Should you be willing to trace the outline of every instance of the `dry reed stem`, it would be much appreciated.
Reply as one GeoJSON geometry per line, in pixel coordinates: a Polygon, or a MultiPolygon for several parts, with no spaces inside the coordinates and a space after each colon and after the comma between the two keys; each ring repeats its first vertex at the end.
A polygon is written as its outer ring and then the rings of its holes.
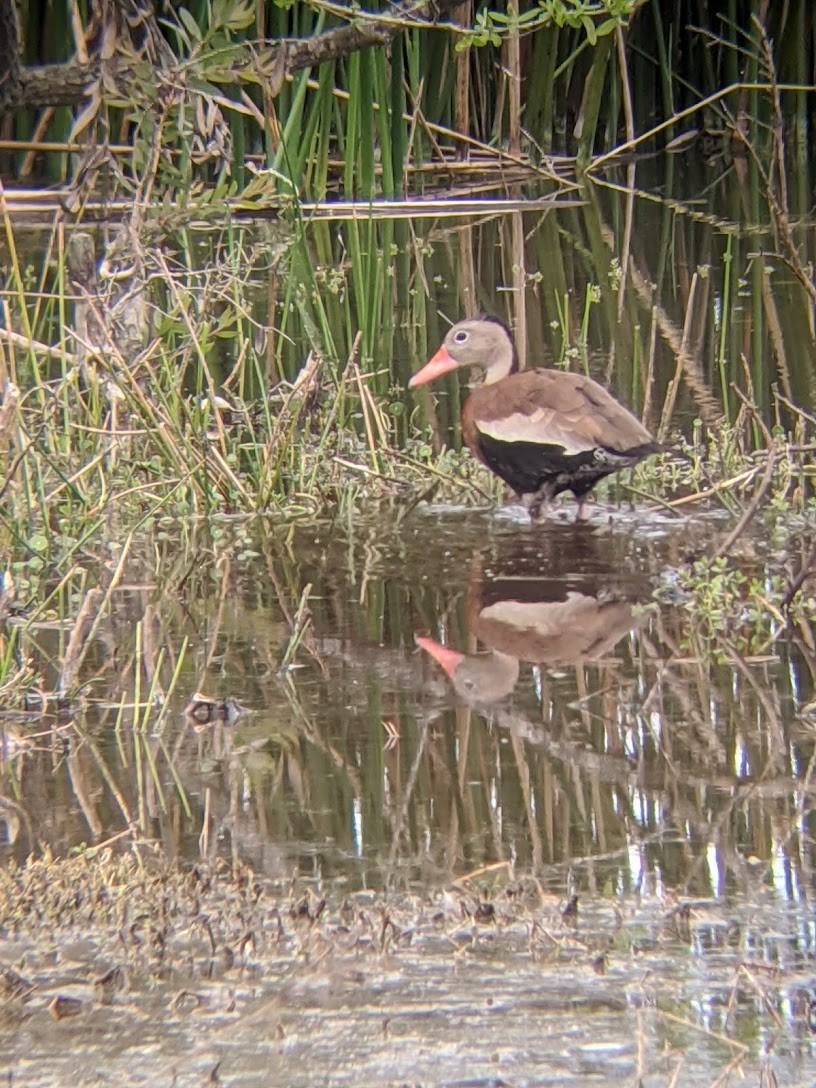
{"type": "Polygon", "coordinates": [[[518,354],[522,369],[527,366],[528,345],[527,326],[525,251],[525,239],[523,213],[519,211],[511,214],[510,231],[511,235],[510,250],[512,265],[511,275],[513,286],[513,298],[515,314],[514,332],[518,354]]]}
{"type": "Polygon", "coordinates": [[[774,475],[777,458],[776,449],[771,446],[768,450],[768,455],[762,479],[758,484],[751,502],[744,509],[740,518],[726,538],[717,548],[713,555],[715,559],[721,556],[726,556],[737,541],[753,520],[767,493],[774,475]]]}
{"type": "Polygon", "coordinates": [[[615,29],[615,41],[619,65],[622,97],[627,141],[635,140],[634,114],[626,51],[626,44],[623,29],[619,24],[615,29]]]}
{"type": "Polygon", "coordinates": [[[785,395],[789,398],[793,397],[790,375],[790,369],[788,365],[783,332],[775,297],[769,281],[769,276],[765,274],[766,267],[763,259],[763,265],[761,279],[761,291],[763,306],[780,378],[785,395]]]}
{"type": "Polygon", "coordinates": [[[210,835],[211,813],[211,787],[207,786],[205,790],[205,798],[204,811],[202,819],[202,828],[199,837],[199,852],[202,860],[207,860],[210,855],[210,835]]]}
{"type": "MultiPolygon", "coordinates": [[[[491,216],[514,210],[545,210],[552,207],[578,207],[585,201],[557,194],[542,197],[510,200],[505,198],[473,197],[478,192],[493,192],[505,185],[507,179],[486,181],[482,184],[468,185],[443,198],[423,197],[418,199],[375,198],[358,201],[302,201],[297,205],[304,218],[342,220],[446,218],[491,216]]],[[[22,219],[33,225],[36,215],[50,218],[60,213],[59,201],[45,198],[33,206],[16,202],[14,196],[6,198],[9,212],[14,214],[16,222],[22,219]]],[[[268,219],[279,213],[280,204],[267,202],[263,209],[243,207],[240,198],[225,201],[235,221],[268,219]]],[[[128,201],[85,202],[84,210],[90,220],[95,215],[106,218],[128,212],[132,206],[128,201]]],[[[576,187],[565,182],[565,186],[574,190],[576,187]]]]}
{"type": "MultiPolygon", "coordinates": [[[[466,50],[456,53],[455,102],[454,113],[456,133],[467,133],[470,129],[470,52],[466,50]]],[[[470,26],[473,16],[473,0],[465,0],[462,4],[451,12],[451,21],[466,27],[470,26]]],[[[457,145],[457,155],[463,159],[467,158],[467,144],[461,140],[457,145]]]]}
{"type": "Polygon", "coordinates": [[[78,670],[84,656],[84,648],[90,632],[99,613],[105,594],[101,588],[95,587],[87,592],[75,620],[57,684],[57,692],[61,695],[68,695],[73,688],[78,670]]]}
{"type": "Polygon", "coordinates": [[[457,229],[458,257],[459,274],[458,281],[460,304],[464,316],[468,318],[477,316],[479,309],[476,275],[474,257],[473,228],[472,224],[466,224],[461,229],[457,229]]]}
{"type": "Polygon", "coordinates": [[[129,828],[111,835],[103,841],[88,847],[83,852],[83,857],[92,860],[99,853],[125,838],[133,835],[133,830],[129,828]]]}
{"type": "Polygon", "coordinates": [[[772,45],[768,37],[763,20],[752,14],[752,21],[760,35],[767,68],[770,78],[770,86],[773,108],[773,151],[772,170],[775,168],[778,184],[774,188],[772,171],[767,177],[767,197],[777,230],[783,242],[787,262],[810,297],[812,303],[816,306],[816,284],[806,271],[793,238],[789,214],[785,147],[784,138],[784,118],[781,105],[780,88],[776,78],[776,68],[772,45]]]}
{"type": "Polygon", "coordinates": [[[10,613],[12,607],[15,602],[15,585],[12,577],[9,572],[0,572],[0,606],[0,633],[10,613]]]}
{"type": "Polygon", "coordinates": [[[451,882],[452,886],[463,886],[474,880],[480,879],[486,875],[492,875],[503,872],[507,880],[513,880],[513,862],[504,860],[483,865],[456,878],[451,882]]]}
{"type": "Polygon", "coordinates": [[[398,485],[404,483],[399,478],[389,475],[365,465],[356,463],[339,456],[333,456],[332,462],[341,466],[360,473],[368,477],[380,480],[398,485]]]}
{"type": "Polygon", "coordinates": [[[655,359],[657,324],[655,318],[655,307],[652,306],[647,366],[644,390],[643,408],[640,421],[649,429],[649,424],[652,408],[652,392],[655,379],[655,359]]]}
{"type": "Polygon", "coordinates": [[[510,20],[516,23],[509,32],[506,40],[507,62],[503,75],[507,86],[508,112],[508,152],[513,157],[518,159],[521,155],[521,67],[519,32],[517,22],[519,12],[518,0],[507,0],[507,13],[510,20]]]}
{"type": "Polygon", "coordinates": [[[667,119],[638,136],[621,144],[590,161],[586,169],[586,173],[595,172],[604,164],[631,150],[688,117],[706,108],[736,92],[744,92],[753,90],[764,91],[792,91],[807,92],[816,89],[813,85],[790,84],[785,83],[749,82],[738,81],[721,88],[688,107],[673,114],[667,119]]]}
{"type": "MultiPolygon", "coordinates": [[[[87,149],[85,144],[73,141],[43,141],[28,139],[0,139],[0,151],[48,153],[80,154],[87,149]]],[[[133,155],[133,149],[132,145],[118,144],[106,144],[106,151],[115,156],[133,155]]],[[[38,189],[33,191],[32,196],[41,195],[42,191],[38,189]]],[[[20,190],[14,189],[14,197],[19,196],[20,190]]]]}
{"type": "MultiPolygon", "coordinates": [[[[629,265],[631,256],[631,243],[633,230],[634,212],[634,183],[636,175],[636,164],[632,163],[627,169],[627,177],[629,181],[629,191],[625,196],[624,229],[620,251],[621,257],[621,276],[618,291],[618,302],[617,313],[619,324],[622,320],[628,280],[629,265]]],[[[613,341],[610,356],[610,376],[611,374],[611,367],[614,360],[615,342],[613,341]]],[[[654,314],[652,314],[652,324],[654,329],[654,314]]]]}
{"type": "Polygon", "coordinates": [[[724,234],[730,234],[738,238],[748,237],[754,240],[757,235],[769,234],[771,229],[767,224],[748,221],[736,226],[733,220],[726,219],[707,210],[702,210],[698,204],[677,199],[660,192],[653,192],[602,177],[594,176],[590,179],[595,186],[615,192],[625,194],[632,192],[639,200],[666,208],[678,216],[684,216],[696,223],[707,225],[724,234]]]}
{"type": "Polygon", "coordinates": [[[666,398],[663,407],[657,433],[657,441],[663,443],[673,415],[680,383],[680,379],[685,369],[685,362],[689,354],[689,346],[696,288],[699,274],[695,271],[692,276],[687,301],[685,317],[679,353],[678,351],[674,377],[670,382],[666,398]]]}
{"type": "Polygon", "coordinates": [[[464,480],[460,477],[443,472],[433,466],[426,464],[399,450],[392,448],[388,454],[393,457],[445,482],[460,488],[465,485],[474,491],[487,502],[493,502],[492,496],[473,481],[469,479],[464,480]]]}
{"type": "Polygon", "coordinates": [[[0,401],[0,438],[4,438],[9,432],[15,419],[20,399],[20,389],[10,381],[6,380],[4,384],[2,401],[0,401]]]}

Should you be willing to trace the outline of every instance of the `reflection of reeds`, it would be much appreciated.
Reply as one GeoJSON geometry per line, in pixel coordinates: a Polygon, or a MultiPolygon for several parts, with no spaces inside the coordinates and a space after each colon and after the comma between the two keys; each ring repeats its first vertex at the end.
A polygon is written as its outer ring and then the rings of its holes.
{"type": "MultiPolygon", "coordinates": [[[[381,577],[383,530],[345,545],[337,532],[326,554],[271,529],[261,537],[269,565],[261,581],[243,565],[212,558],[202,565],[199,551],[178,557],[169,590],[128,618],[112,614],[119,655],[80,668],[77,682],[94,675],[92,710],[100,698],[112,709],[95,711],[116,728],[117,741],[109,747],[92,719],[76,726],[77,754],[64,770],[47,765],[48,776],[67,774],[72,794],[95,838],[129,827],[161,827],[174,841],[202,830],[202,761],[210,794],[209,832],[230,811],[235,849],[253,842],[317,838],[320,851],[383,850],[396,887],[408,865],[447,875],[513,856],[519,866],[570,866],[579,883],[634,880],[627,861],[635,843],[646,871],[659,857],[662,880],[702,893],[706,887],[697,849],[680,849],[673,838],[700,844],[715,826],[722,865],[735,881],[746,881],[736,846],[748,827],[758,857],[791,796],[791,762],[812,759],[812,751],[791,725],[777,640],[757,652],[729,642],[727,663],[716,664],[695,621],[670,611],[618,645],[613,656],[575,668],[524,670],[515,705],[490,712],[440,709],[440,692],[417,695],[427,681],[412,651],[400,648],[400,631],[442,616],[451,644],[465,646],[456,576],[447,588],[381,577]],[[216,722],[195,734],[180,714],[167,713],[174,691],[194,690],[194,678],[209,691],[244,699],[256,709],[249,722],[216,722]],[[228,584],[220,596],[206,592],[213,561],[228,584]],[[345,665],[323,644],[329,635],[345,647],[345,665]],[[389,745],[381,723],[397,722],[399,744],[389,745]],[[239,586],[250,621],[229,606],[239,586]],[[271,679],[281,664],[288,669],[283,679],[271,679]],[[268,595],[274,603],[271,611],[259,605],[268,595]],[[122,638],[131,630],[131,653],[122,638]],[[153,706],[161,687],[166,701],[153,706]]],[[[19,798],[35,820],[41,797],[51,797],[37,752],[28,752],[19,767],[19,798]]],[[[811,778],[797,777],[804,804],[810,806],[811,778]]],[[[133,582],[137,560],[132,549],[122,576],[133,582]]],[[[54,833],[45,818],[42,835],[54,833]]]]}
{"type": "Polygon", "coordinates": [[[309,606],[309,599],[312,589],[312,585],[305,585],[297,609],[292,620],[292,631],[284,649],[279,668],[279,672],[285,672],[293,661],[299,647],[303,641],[311,625],[311,614],[309,606]]]}

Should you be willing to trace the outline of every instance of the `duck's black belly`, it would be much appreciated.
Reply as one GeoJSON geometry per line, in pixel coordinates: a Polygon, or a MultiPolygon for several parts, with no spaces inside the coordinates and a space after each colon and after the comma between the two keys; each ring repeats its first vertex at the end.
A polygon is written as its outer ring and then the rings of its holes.
{"type": "Polygon", "coordinates": [[[508,484],[519,496],[537,493],[545,485],[553,496],[568,489],[579,497],[589,491],[600,479],[638,460],[638,456],[631,457],[602,449],[593,449],[570,455],[559,445],[525,441],[502,441],[479,432],[477,454],[486,466],[508,484]]]}

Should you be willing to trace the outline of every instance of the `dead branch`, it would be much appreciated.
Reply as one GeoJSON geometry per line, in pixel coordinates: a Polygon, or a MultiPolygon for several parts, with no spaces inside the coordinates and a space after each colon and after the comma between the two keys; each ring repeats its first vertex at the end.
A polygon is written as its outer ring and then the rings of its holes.
{"type": "MultiPolygon", "coordinates": [[[[357,18],[346,26],[335,28],[309,38],[283,41],[261,47],[262,68],[269,71],[279,61],[281,51],[285,52],[285,71],[290,74],[349,55],[374,45],[387,45],[401,31],[404,20],[433,22],[457,6],[462,0],[401,0],[382,14],[357,18]]],[[[92,89],[104,73],[107,84],[122,85],[136,57],[118,54],[103,61],[99,55],[93,56],[85,63],[75,58],[68,63],[19,68],[14,93],[0,100],[0,112],[42,106],[71,106],[80,104],[90,97],[92,89]]],[[[256,82],[259,57],[248,52],[246,59],[223,77],[231,82],[240,82],[244,75],[256,82]]]]}

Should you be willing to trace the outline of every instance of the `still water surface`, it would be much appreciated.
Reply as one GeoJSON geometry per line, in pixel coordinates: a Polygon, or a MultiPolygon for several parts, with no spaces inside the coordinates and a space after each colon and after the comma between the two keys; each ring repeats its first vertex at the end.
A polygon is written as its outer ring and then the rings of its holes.
{"type": "MultiPolygon", "coordinates": [[[[353,902],[374,915],[386,904],[410,942],[379,953],[361,942],[351,957],[287,981],[285,1008],[274,1007],[275,1032],[224,1011],[223,986],[242,1011],[279,995],[284,975],[258,952],[262,967],[205,984],[218,995],[204,1016],[214,1044],[203,1052],[189,1012],[157,1027],[154,1004],[177,998],[181,980],[157,978],[158,992],[135,987],[125,1008],[97,1014],[103,1039],[117,1017],[140,1018],[139,1040],[111,1044],[106,1061],[119,1076],[132,1047],[155,1058],[151,1076],[175,1053],[201,1068],[221,1057],[228,1083],[255,1083],[269,1062],[271,1084],[500,1084],[598,1083],[648,1070],[661,1085],[682,1065],[681,1083],[708,1084],[729,1065],[756,1071],[768,1050],[787,1083],[809,1083],[816,1065],[811,1029],[814,731],[797,713],[813,689],[805,656],[791,640],[752,660],[723,645],[715,661],[690,653],[683,607],[652,601],[672,570],[720,538],[728,524],[713,514],[679,518],[645,508],[599,506],[588,524],[574,525],[559,513],[545,526],[530,527],[520,509],[418,508],[399,520],[397,507],[369,509],[348,524],[226,526],[216,540],[204,526],[179,543],[136,548],[99,649],[99,684],[90,687],[87,712],[14,755],[20,727],[8,724],[6,776],[17,791],[9,817],[25,813],[9,856],[49,843],[57,853],[122,831],[126,813],[142,835],[183,859],[228,857],[246,864],[271,888],[353,902]],[[126,647],[136,621],[150,628],[154,646],[187,647],[171,715],[140,732],[103,691],[115,647],[126,647]],[[247,708],[237,721],[201,725],[183,714],[188,694],[197,691],[247,708]],[[279,670],[295,612],[306,601],[312,620],[291,667],[279,670]],[[460,653],[453,679],[415,642],[417,635],[460,653]],[[149,577],[155,563],[178,572],[170,594],[149,577]],[[577,894],[577,919],[562,912],[577,894]]],[[[28,1044],[54,1078],[101,1059],[60,1053],[71,1020],[43,1029],[44,1009],[8,1037],[18,1074],[28,1044]]],[[[96,945],[47,959],[54,935],[14,946],[51,986],[111,962],[96,945]]]]}

